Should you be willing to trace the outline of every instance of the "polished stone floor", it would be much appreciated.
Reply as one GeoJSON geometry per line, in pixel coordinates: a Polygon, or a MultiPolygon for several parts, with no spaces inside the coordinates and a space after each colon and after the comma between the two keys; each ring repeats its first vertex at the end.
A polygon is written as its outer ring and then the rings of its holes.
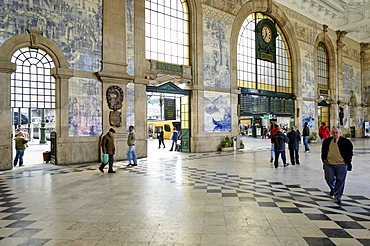
{"type": "Polygon", "coordinates": [[[136,167],[126,168],[127,162],[115,161],[116,174],[100,173],[97,169],[99,163],[89,163],[80,165],[58,166],[31,161],[41,157],[41,153],[33,153],[30,146],[25,155],[25,167],[19,167],[0,173],[0,245],[197,245],[364,245],[370,245],[370,177],[369,173],[370,139],[353,139],[355,150],[353,169],[348,175],[342,205],[335,204],[329,196],[320,160],[320,143],[312,144],[310,153],[304,153],[301,146],[300,155],[301,165],[275,168],[269,163],[269,140],[245,138],[246,149],[232,152],[192,153],[169,152],[168,148],[158,149],[156,140],[149,140],[149,157],[140,159],[136,167]]]}

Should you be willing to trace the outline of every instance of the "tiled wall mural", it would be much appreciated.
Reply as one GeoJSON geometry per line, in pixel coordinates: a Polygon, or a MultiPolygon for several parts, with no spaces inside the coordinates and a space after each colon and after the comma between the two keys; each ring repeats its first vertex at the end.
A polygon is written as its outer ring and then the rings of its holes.
{"type": "Polygon", "coordinates": [[[64,53],[68,61],[69,67],[71,69],[95,72],[101,70],[102,30],[102,0],[63,0],[40,0],[36,1],[12,0],[1,0],[0,3],[0,46],[8,39],[16,35],[27,33],[27,28],[43,31],[42,35],[56,43],[64,53]]]}
{"type": "Polygon", "coordinates": [[[126,87],[126,95],[124,95],[124,100],[126,103],[126,121],[127,129],[126,129],[128,132],[128,128],[130,125],[134,125],[135,127],[135,116],[134,97],[134,85],[133,83],[129,83],[126,87]]]}
{"type": "Polygon", "coordinates": [[[302,97],[305,98],[309,98],[313,99],[315,98],[314,81],[314,56],[312,52],[301,50],[302,52],[302,57],[304,54],[304,58],[302,60],[302,97]]]}
{"type": "Polygon", "coordinates": [[[364,103],[368,105],[369,105],[370,101],[370,62],[366,64],[365,63],[364,75],[364,79],[365,85],[363,89],[364,91],[364,103]]]}
{"type": "Polygon", "coordinates": [[[95,79],[91,79],[74,77],[69,79],[69,103],[68,107],[69,113],[69,120],[68,124],[69,130],[69,136],[96,136],[102,133],[102,83],[95,79]]]}
{"type": "Polygon", "coordinates": [[[343,108],[344,114],[343,123],[343,127],[345,128],[349,128],[349,107],[346,105],[344,105],[343,108]]]}
{"type": "Polygon", "coordinates": [[[357,111],[357,117],[358,115],[357,120],[357,126],[358,128],[362,128],[363,126],[363,120],[361,116],[362,116],[362,109],[358,108],[357,111]]]}
{"type": "Polygon", "coordinates": [[[230,43],[230,34],[232,26],[231,25],[209,17],[204,16],[204,33],[204,40],[208,40],[204,44],[204,85],[209,86],[221,88],[230,88],[230,49],[229,51],[230,43]]]}
{"type": "Polygon", "coordinates": [[[357,98],[357,104],[359,98],[357,97],[361,95],[361,74],[360,69],[358,69],[352,66],[347,64],[343,64],[343,93],[344,99],[347,103],[349,101],[349,97],[352,91],[356,94],[357,98]]]}
{"type": "Polygon", "coordinates": [[[302,127],[306,121],[307,122],[310,129],[316,129],[316,123],[315,114],[315,110],[317,109],[314,102],[303,101],[302,104],[302,127]]]}
{"type": "Polygon", "coordinates": [[[126,0],[126,37],[127,41],[126,42],[126,46],[127,68],[127,73],[130,75],[134,76],[134,46],[135,48],[134,39],[134,0],[126,0]]]}
{"type": "Polygon", "coordinates": [[[231,132],[231,120],[230,99],[230,94],[217,92],[205,91],[204,94],[204,132],[231,132]]]}

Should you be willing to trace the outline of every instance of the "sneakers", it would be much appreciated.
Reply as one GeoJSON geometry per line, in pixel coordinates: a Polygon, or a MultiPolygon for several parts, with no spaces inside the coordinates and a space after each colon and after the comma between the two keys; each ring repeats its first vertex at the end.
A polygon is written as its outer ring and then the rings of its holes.
{"type": "Polygon", "coordinates": [[[104,171],[102,167],[97,168],[99,169],[101,173],[104,173],[104,171]]]}
{"type": "Polygon", "coordinates": [[[290,164],[287,163],[283,165],[285,166],[283,167],[286,167],[290,164]]]}
{"type": "Polygon", "coordinates": [[[270,159],[270,163],[273,163],[274,158],[272,156],[270,159]]]}
{"type": "Polygon", "coordinates": [[[335,198],[334,201],[336,203],[341,204],[341,199],[337,198],[335,198]]]}
{"type": "Polygon", "coordinates": [[[133,164],[130,166],[137,166],[137,164],[133,164]]]}

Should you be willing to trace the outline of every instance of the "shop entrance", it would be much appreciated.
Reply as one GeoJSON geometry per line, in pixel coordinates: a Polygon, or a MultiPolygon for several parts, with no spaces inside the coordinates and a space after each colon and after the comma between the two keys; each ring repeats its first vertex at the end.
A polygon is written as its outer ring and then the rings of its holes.
{"type": "Polygon", "coordinates": [[[324,122],[325,122],[327,127],[330,129],[330,104],[327,104],[323,99],[318,105],[318,130],[321,126],[321,123],[324,122]]]}

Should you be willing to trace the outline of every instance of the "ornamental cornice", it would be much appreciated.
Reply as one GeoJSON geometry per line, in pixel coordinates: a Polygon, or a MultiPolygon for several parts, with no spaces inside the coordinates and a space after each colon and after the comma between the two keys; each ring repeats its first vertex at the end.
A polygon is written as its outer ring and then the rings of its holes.
{"type": "Polygon", "coordinates": [[[343,64],[346,64],[352,66],[352,67],[357,69],[361,69],[361,63],[358,61],[356,61],[352,59],[347,57],[343,57],[343,64]]]}
{"type": "Polygon", "coordinates": [[[306,24],[315,28],[322,29],[322,24],[319,23],[297,12],[283,5],[276,3],[275,3],[285,14],[290,16],[306,24]]]}
{"type": "Polygon", "coordinates": [[[202,4],[203,11],[203,15],[221,21],[232,25],[235,19],[235,16],[232,15],[225,12],[221,11],[217,9],[204,4],[202,4]]]}
{"type": "Polygon", "coordinates": [[[313,51],[313,46],[312,44],[308,44],[308,43],[301,40],[300,41],[299,39],[298,44],[300,48],[300,49],[305,50],[311,52],[313,51]]]}

